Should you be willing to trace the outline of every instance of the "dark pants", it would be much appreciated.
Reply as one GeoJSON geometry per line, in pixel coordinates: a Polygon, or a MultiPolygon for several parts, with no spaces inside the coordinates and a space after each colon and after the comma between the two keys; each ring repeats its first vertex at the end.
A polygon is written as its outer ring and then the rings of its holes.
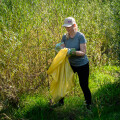
{"type": "MultiPolygon", "coordinates": [[[[88,86],[89,72],[89,63],[86,63],[88,64],[79,67],[71,66],[75,74],[76,71],[77,73],[79,78],[79,82],[81,87],[84,94],[85,100],[87,105],[90,105],[91,103],[91,94],[90,90],[88,86]]],[[[63,97],[60,101],[62,104],[63,102],[64,98],[63,97]]]]}

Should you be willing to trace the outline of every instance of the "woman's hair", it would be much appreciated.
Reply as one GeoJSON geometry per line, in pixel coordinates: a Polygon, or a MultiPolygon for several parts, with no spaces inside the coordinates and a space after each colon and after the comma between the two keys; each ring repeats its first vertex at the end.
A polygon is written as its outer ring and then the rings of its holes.
{"type": "MultiPolygon", "coordinates": [[[[73,28],[76,33],[78,31],[78,27],[77,24],[73,24],[74,27],[73,28]]],[[[66,33],[66,38],[68,41],[69,37],[69,33],[66,33]]]]}

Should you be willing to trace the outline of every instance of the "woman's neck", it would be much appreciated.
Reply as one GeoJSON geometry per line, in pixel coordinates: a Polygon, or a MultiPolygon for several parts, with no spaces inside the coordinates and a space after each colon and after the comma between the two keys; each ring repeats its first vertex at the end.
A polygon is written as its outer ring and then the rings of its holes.
{"type": "Polygon", "coordinates": [[[75,38],[73,37],[75,36],[77,32],[75,31],[71,33],[69,33],[69,37],[71,38],[75,38]]]}

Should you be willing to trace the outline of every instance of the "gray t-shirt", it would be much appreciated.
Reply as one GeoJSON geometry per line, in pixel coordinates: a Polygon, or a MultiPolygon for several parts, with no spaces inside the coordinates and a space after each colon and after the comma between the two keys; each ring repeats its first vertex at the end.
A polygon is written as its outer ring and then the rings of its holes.
{"type": "MultiPolygon", "coordinates": [[[[61,42],[64,42],[66,48],[75,48],[77,52],[78,51],[80,50],[80,44],[86,43],[87,42],[85,38],[83,33],[79,32],[77,32],[75,36],[73,37],[75,38],[71,38],[67,39],[66,36],[67,35],[63,35],[61,42]]],[[[69,61],[72,66],[82,66],[88,63],[89,61],[86,55],[84,56],[71,56],[69,57],[69,61]]]]}

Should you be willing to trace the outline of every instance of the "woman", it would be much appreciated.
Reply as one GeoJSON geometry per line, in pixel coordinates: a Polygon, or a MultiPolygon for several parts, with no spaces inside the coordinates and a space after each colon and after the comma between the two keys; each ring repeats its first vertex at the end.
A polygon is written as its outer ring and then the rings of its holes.
{"type": "MultiPolygon", "coordinates": [[[[62,40],[61,42],[65,42],[64,43],[62,46],[67,48],[74,49],[76,50],[70,55],[69,60],[71,66],[75,74],[76,71],[77,73],[79,78],[79,82],[81,87],[84,94],[85,99],[87,107],[88,109],[91,103],[91,93],[88,86],[89,70],[89,61],[86,55],[86,40],[84,36],[81,32],[78,32],[77,25],[74,18],[70,17],[69,17],[64,20],[63,28],[64,27],[65,27],[67,32],[67,34],[65,35],[63,35],[62,40]]],[[[64,104],[64,98],[62,98],[59,102],[60,104],[64,104]]]]}

